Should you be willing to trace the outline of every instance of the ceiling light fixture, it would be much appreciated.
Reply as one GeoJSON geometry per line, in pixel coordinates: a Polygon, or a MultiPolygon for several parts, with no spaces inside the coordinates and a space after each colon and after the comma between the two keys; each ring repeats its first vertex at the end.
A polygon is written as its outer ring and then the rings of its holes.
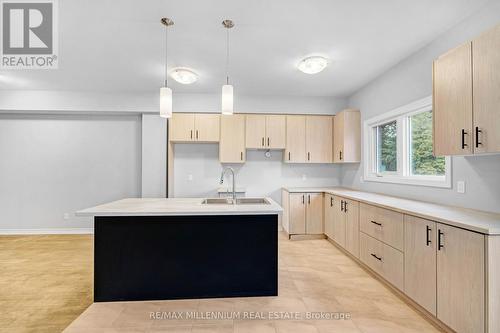
{"type": "Polygon", "coordinates": [[[222,23],[227,30],[226,58],[226,84],[222,86],[222,107],[221,112],[225,115],[233,115],[233,86],[229,84],[229,29],[233,28],[234,24],[232,20],[224,20],[222,23]]]}
{"type": "Polygon", "coordinates": [[[192,70],[188,68],[182,67],[178,67],[174,69],[170,72],[170,76],[177,82],[181,83],[182,84],[191,84],[197,81],[198,79],[198,74],[192,70]]]}
{"type": "Polygon", "coordinates": [[[172,115],[172,90],[168,86],[168,72],[167,68],[168,44],[168,28],[174,24],[172,20],[168,18],[162,18],[161,22],[165,27],[165,41],[166,45],[165,58],[165,78],[164,87],[160,88],[160,117],[166,118],[170,118],[172,115]]]}
{"type": "Polygon", "coordinates": [[[322,71],[327,67],[328,63],[328,59],[322,56],[311,56],[303,59],[298,63],[297,68],[302,72],[308,74],[316,74],[322,71]]]}

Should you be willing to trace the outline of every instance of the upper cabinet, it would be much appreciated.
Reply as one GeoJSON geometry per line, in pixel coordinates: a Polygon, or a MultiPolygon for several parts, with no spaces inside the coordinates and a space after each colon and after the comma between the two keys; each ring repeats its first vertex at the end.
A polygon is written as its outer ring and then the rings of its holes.
{"type": "Polygon", "coordinates": [[[232,115],[224,115],[220,116],[220,132],[219,155],[219,161],[222,163],[244,163],[246,159],[245,144],[245,115],[239,114],[232,115]]]}
{"type": "Polygon", "coordinates": [[[434,135],[434,152],[436,156],[451,155],[467,155],[472,154],[500,152],[500,134],[497,130],[500,126],[500,110],[498,106],[500,102],[500,73],[498,69],[500,65],[500,25],[470,42],[466,43],[444,54],[434,61],[433,70],[434,135]]]}
{"type": "Polygon", "coordinates": [[[251,114],[246,116],[246,148],[251,149],[284,149],[286,140],[286,116],[276,115],[261,115],[251,114]]]}
{"type": "Polygon", "coordinates": [[[300,116],[290,115],[286,117],[286,146],[285,150],[284,161],[288,163],[333,163],[333,116],[300,116]]]}
{"type": "Polygon", "coordinates": [[[361,147],[360,142],[361,136],[360,132],[361,124],[360,114],[359,110],[347,109],[335,115],[334,119],[333,140],[333,159],[334,163],[358,163],[361,159],[361,147]]]}
{"type": "Polygon", "coordinates": [[[174,113],[170,121],[169,132],[171,142],[219,142],[220,122],[220,116],[216,114],[204,114],[182,113],[174,113]]]}

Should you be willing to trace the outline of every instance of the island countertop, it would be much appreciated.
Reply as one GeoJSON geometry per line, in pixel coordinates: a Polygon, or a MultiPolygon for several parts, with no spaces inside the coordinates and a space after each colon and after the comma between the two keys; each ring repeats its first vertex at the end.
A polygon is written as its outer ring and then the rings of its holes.
{"type": "Polygon", "coordinates": [[[271,198],[265,197],[269,204],[240,204],[236,205],[228,204],[202,204],[203,198],[127,198],[85,209],[76,212],[76,216],[171,216],[194,215],[267,215],[280,214],[283,208],[271,198]]]}

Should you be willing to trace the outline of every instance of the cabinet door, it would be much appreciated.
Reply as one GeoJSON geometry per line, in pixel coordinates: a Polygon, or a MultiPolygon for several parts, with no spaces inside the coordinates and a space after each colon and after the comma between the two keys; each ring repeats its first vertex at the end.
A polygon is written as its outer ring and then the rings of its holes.
{"type": "Polygon", "coordinates": [[[472,154],[472,88],[471,43],[466,43],[452,50],[440,57],[434,62],[433,73],[433,98],[434,108],[433,112],[434,148],[434,152],[435,156],[472,154]]]}
{"type": "Polygon", "coordinates": [[[306,116],[301,116],[290,115],[286,117],[286,147],[285,152],[284,161],[290,163],[306,163],[306,148],[305,143],[306,129],[306,116]]]}
{"type": "Polygon", "coordinates": [[[267,146],[266,137],[266,115],[246,115],[246,148],[253,149],[263,149],[267,146]]]}
{"type": "Polygon", "coordinates": [[[333,239],[334,237],[334,199],[332,195],[330,194],[325,194],[324,201],[324,230],[325,234],[328,238],[333,239]]]}
{"type": "Polygon", "coordinates": [[[220,134],[220,115],[214,114],[195,114],[195,140],[201,142],[219,142],[220,134]]]}
{"type": "Polygon", "coordinates": [[[416,302],[432,314],[436,315],[436,239],[437,231],[435,222],[407,215],[404,218],[405,231],[404,246],[405,260],[404,265],[405,293],[416,302]]]}
{"type": "Polygon", "coordinates": [[[323,221],[323,193],[308,193],[307,196],[306,219],[306,234],[324,234],[323,221]]]}
{"type": "Polygon", "coordinates": [[[333,121],[331,116],[306,116],[306,142],[307,162],[312,163],[333,163],[333,121]]]}
{"type": "Polygon", "coordinates": [[[346,244],[345,246],[346,250],[359,259],[359,202],[351,200],[344,199],[346,203],[344,204],[345,208],[345,215],[346,237],[346,244]]]}
{"type": "Polygon", "coordinates": [[[500,83],[500,74],[499,70],[500,66],[500,24],[493,29],[480,36],[472,42],[473,64],[473,92],[474,143],[474,147],[475,153],[485,153],[500,152],[500,95],[499,91],[500,83]]]}
{"type": "Polygon", "coordinates": [[[359,110],[348,109],[344,111],[343,128],[343,138],[342,163],[357,163],[361,161],[361,118],[359,110]]]}
{"type": "Polygon", "coordinates": [[[270,149],[284,149],[286,144],[286,116],[276,115],[267,115],[266,118],[266,136],[267,134],[266,143],[266,147],[270,149]]]}
{"type": "Polygon", "coordinates": [[[194,140],[195,136],[195,131],[194,133],[195,125],[195,115],[186,113],[173,113],[170,123],[169,130],[170,140],[174,142],[189,142],[194,140]]]}
{"type": "Polygon", "coordinates": [[[221,115],[221,123],[219,151],[219,159],[221,163],[245,163],[245,116],[236,114],[232,115],[221,115]]]}
{"type": "Polygon", "coordinates": [[[346,240],[346,234],[345,215],[341,208],[343,204],[342,203],[343,199],[339,197],[334,196],[334,201],[333,199],[334,205],[333,209],[334,225],[334,239],[336,243],[345,248],[346,240]]]}
{"type": "Polygon", "coordinates": [[[343,163],[344,145],[344,126],[345,112],[339,112],[334,118],[334,122],[333,137],[334,135],[333,144],[333,159],[334,163],[343,163]]]}
{"type": "Polygon", "coordinates": [[[437,279],[437,317],[456,332],[485,332],[485,314],[484,310],[485,296],[485,255],[484,251],[485,245],[484,235],[438,223],[437,279]]]}
{"type": "Polygon", "coordinates": [[[291,193],[289,196],[289,226],[290,234],[306,234],[306,194],[300,193],[291,193]]]}

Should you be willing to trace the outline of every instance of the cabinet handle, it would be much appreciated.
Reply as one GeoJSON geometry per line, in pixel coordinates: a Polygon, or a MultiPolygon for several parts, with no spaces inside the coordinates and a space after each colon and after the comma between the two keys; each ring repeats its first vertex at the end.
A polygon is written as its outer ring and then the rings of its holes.
{"type": "Polygon", "coordinates": [[[461,148],[464,149],[469,145],[465,143],[465,135],[468,133],[464,130],[466,129],[462,129],[461,134],[461,148]]]}
{"type": "Polygon", "coordinates": [[[345,204],[344,200],[341,200],[341,211],[344,211],[344,202],[345,204]]]}
{"type": "Polygon", "coordinates": [[[240,158],[242,162],[243,160],[243,152],[240,152],[240,158]]]}
{"type": "Polygon", "coordinates": [[[306,203],[305,202],[305,195],[302,195],[302,204],[306,203]]]}
{"type": "Polygon", "coordinates": [[[333,207],[333,197],[330,197],[330,206],[333,207]]]}
{"type": "Polygon", "coordinates": [[[481,131],[478,126],[477,128],[476,126],[475,131],[475,147],[478,148],[479,148],[480,145],[482,145],[482,142],[479,141],[479,133],[482,133],[482,129],[481,131]]]}
{"type": "Polygon", "coordinates": [[[310,195],[308,195],[308,202],[309,206],[311,202],[310,199],[310,195]]]}
{"type": "Polygon", "coordinates": [[[193,130],[191,130],[190,133],[190,139],[193,139],[193,130]]]}
{"type": "Polygon", "coordinates": [[[382,261],[382,257],[378,257],[376,254],[372,253],[371,252],[371,256],[372,256],[377,259],[377,260],[382,261]]]}
{"type": "Polygon", "coordinates": [[[431,243],[430,237],[430,233],[432,229],[428,226],[426,226],[426,244],[428,247],[431,243]]]}
{"type": "Polygon", "coordinates": [[[344,201],[344,212],[347,213],[348,211],[348,202],[346,201],[344,201]]]}
{"type": "Polygon", "coordinates": [[[339,157],[341,161],[343,158],[342,154],[343,156],[342,151],[339,152],[339,157]]]}
{"type": "Polygon", "coordinates": [[[292,153],[288,152],[288,159],[290,162],[291,158],[291,154],[292,153]]]}
{"type": "Polygon", "coordinates": [[[438,250],[440,250],[445,247],[444,246],[441,242],[442,238],[442,237],[444,234],[439,228],[438,230],[438,250]]]}
{"type": "Polygon", "coordinates": [[[267,141],[267,145],[269,148],[270,144],[270,139],[268,136],[267,141]]]}
{"type": "Polygon", "coordinates": [[[198,140],[199,135],[198,134],[198,130],[196,130],[196,139],[198,140]]]}
{"type": "Polygon", "coordinates": [[[370,222],[378,226],[382,227],[382,223],[379,223],[375,221],[371,220],[370,222]]]}
{"type": "Polygon", "coordinates": [[[308,162],[310,159],[310,152],[308,152],[308,162]]]}
{"type": "Polygon", "coordinates": [[[262,147],[264,147],[264,137],[262,137],[262,147]]]}

